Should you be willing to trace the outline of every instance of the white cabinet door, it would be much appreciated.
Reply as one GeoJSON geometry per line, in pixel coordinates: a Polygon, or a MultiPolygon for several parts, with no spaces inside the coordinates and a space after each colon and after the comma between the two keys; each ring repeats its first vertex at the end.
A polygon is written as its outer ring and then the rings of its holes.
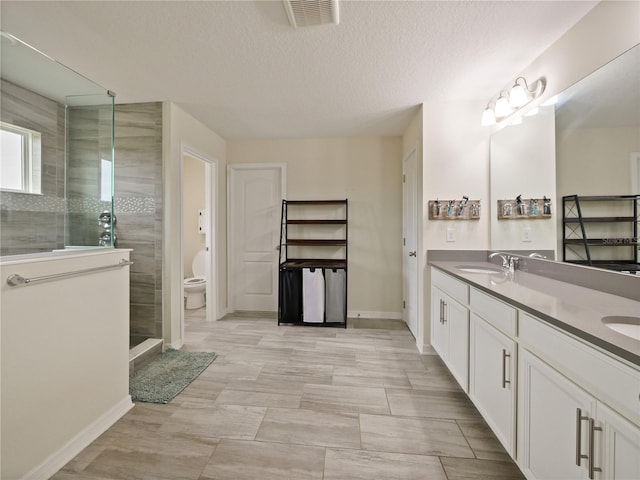
{"type": "Polygon", "coordinates": [[[465,392],[468,392],[468,384],[469,316],[468,309],[435,287],[432,287],[431,343],[435,349],[465,392]]]}
{"type": "Polygon", "coordinates": [[[448,365],[451,372],[466,393],[468,389],[469,351],[469,310],[450,298],[446,302],[445,317],[448,328],[449,345],[448,354],[448,365]]]}
{"type": "Polygon", "coordinates": [[[449,330],[445,321],[444,320],[446,305],[446,295],[438,289],[432,286],[431,309],[431,344],[436,351],[445,362],[448,357],[449,330]]]}
{"type": "Polygon", "coordinates": [[[588,460],[589,451],[588,438],[589,420],[595,413],[595,399],[555,370],[526,350],[521,350],[519,364],[519,390],[518,463],[528,479],[558,479],[567,480],[588,478],[588,460]]]}
{"type": "Polygon", "coordinates": [[[594,432],[595,456],[594,467],[602,469],[602,473],[595,472],[595,479],[620,480],[635,480],[640,479],[640,428],[619,415],[603,404],[598,402],[596,427],[599,426],[603,430],[594,432]]]}
{"type": "Polygon", "coordinates": [[[515,342],[473,313],[471,313],[469,396],[510,455],[514,456],[516,383],[515,382],[515,363],[516,347],[515,342]]]}

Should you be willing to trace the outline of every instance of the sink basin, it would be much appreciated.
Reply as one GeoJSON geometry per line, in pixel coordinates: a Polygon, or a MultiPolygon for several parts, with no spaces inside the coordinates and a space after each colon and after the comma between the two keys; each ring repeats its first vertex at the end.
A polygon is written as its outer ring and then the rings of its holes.
{"type": "Polygon", "coordinates": [[[498,274],[503,273],[501,269],[497,267],[489,267],[473,265],[459,265],[455,268],[465,273],[488,274],[498,274]]]}
{"type": "Polygon", "coordinates": [[[618,316],[609,316],[601,318],[605,326],[619,333],[637,340],[640,341],[640,317],[618,316]]]}

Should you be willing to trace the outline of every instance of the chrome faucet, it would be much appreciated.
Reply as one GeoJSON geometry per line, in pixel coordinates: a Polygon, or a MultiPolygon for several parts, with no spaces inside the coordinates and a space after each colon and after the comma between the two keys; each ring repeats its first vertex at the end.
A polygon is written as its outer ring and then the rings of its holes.
{"type": "Polygon", "coordinates": [[[508,255],[498,252],[494,252],[489,255],[489,260],[497,256],[501,257],[502,263],[502,267],[505,272],[513,273],[517,268],[519,260],[518,257],[508,255]]]}
{"type": "Polygon", "coordinates": [[[494,252],[489,255],[489,259],[491,259],[497,256],[499,256],[502,260],[502,266],[503,270],[507,271],[509,268],[509,260],[507,256],[499,252],[494,252]]]}

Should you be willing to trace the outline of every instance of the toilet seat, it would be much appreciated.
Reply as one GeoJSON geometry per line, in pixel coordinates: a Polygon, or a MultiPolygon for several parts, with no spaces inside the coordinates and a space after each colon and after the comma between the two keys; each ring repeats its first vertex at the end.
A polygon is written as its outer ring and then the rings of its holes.
{"type": "Polygon", "coordinates": [[[202,284],[206,282],[206,279],[198,277],[189,277],[191,278],[187,278],[183,281],[185,286],[193,285],[197,285],[202,284]]]}

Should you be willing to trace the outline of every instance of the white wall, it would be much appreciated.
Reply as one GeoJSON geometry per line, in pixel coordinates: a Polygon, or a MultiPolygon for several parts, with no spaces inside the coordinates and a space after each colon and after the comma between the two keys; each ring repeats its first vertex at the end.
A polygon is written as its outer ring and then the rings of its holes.
{"type": "Polygon", "coordinates": [[[349,255],[348,308],[351,313],[399,318],[401,313],[402,291],[401,253],[402,249],[402,195],[401,172],[402,146],[400,137],[357,137],[345,138],[282,139],[278,140],[233,140],[228,143],[228,163],[287,163],[287,199],[349,199],[349,255]]]}
{"type": "MultiPolygon", "coordinates": [[[[423,251],[434,249],[449,250],[485,250],[489,248],[489,218],[486,208],[489,197],[489,131],[480,125],[481,114],[486,105],[486,100],[439,103],[424,103],[423,108],[423,156],[422,191],[423,251]],[[464,194],[471,200],[481,200],[481,219],[472,221],[436,220],[428,220],[428,200],[446,200],[461,199],[464,194]],[[456,242],[447,242],[447,228],[454,228],[456,242]]],[[[425,263],[423,273],[423,310],[424,326],[422,332],[422,351],[430,344],[430,268],[425,263]]]]}
{"type": "Polygon", "coordinates": [[[163,147],[164,169],[164,240],[163,303],[164,339],[167,345],[172,345],[176,348],[180,347],[182,342],[180,321],[183,310],[182,284],[183,280],[180,251],[181,235],[182,191],[180,166],[183,148],[187,147],[198,155],[216,162],[217,168],[217,208],[214,228],[216,232],[215,239],[216,246],[215,259],[217,266],[217,311],[215,315],[218,319],[225,314],[227,309],[226,229],[226,176],[227,148],[226,141],[173,103],[165,102],[163,106],[163,147]]]}
{"type": "Polygon", "coordinates": [[[205,165],[202,161],[190,156],[186,155],[183,160],[183,243],[183,274],[185,278],[193,277],[192,265],[193,259],[197,252],[205,248],[206,236],[198,231],[199,219],[198,211],[206,209],[205,169],[205,165]]]}
{"type": "MultiPolygon", "coordinates": [[[[1,417],[2,479],[45,479],[51,476],[133,407],[128,391],[129,307],[129,267],[125,266],[93,273],[13,287],[4,282],[0,285],[2,329],[1,359],[2,405],[1,417]]],[[[129,260],[129,250],[104,249],[68,254],[50,254],[29,260],[13,258],[0,264],[0,275],[3,279],[14,273],[30,278],[118,264],[121,259],[129,260]]]]}

